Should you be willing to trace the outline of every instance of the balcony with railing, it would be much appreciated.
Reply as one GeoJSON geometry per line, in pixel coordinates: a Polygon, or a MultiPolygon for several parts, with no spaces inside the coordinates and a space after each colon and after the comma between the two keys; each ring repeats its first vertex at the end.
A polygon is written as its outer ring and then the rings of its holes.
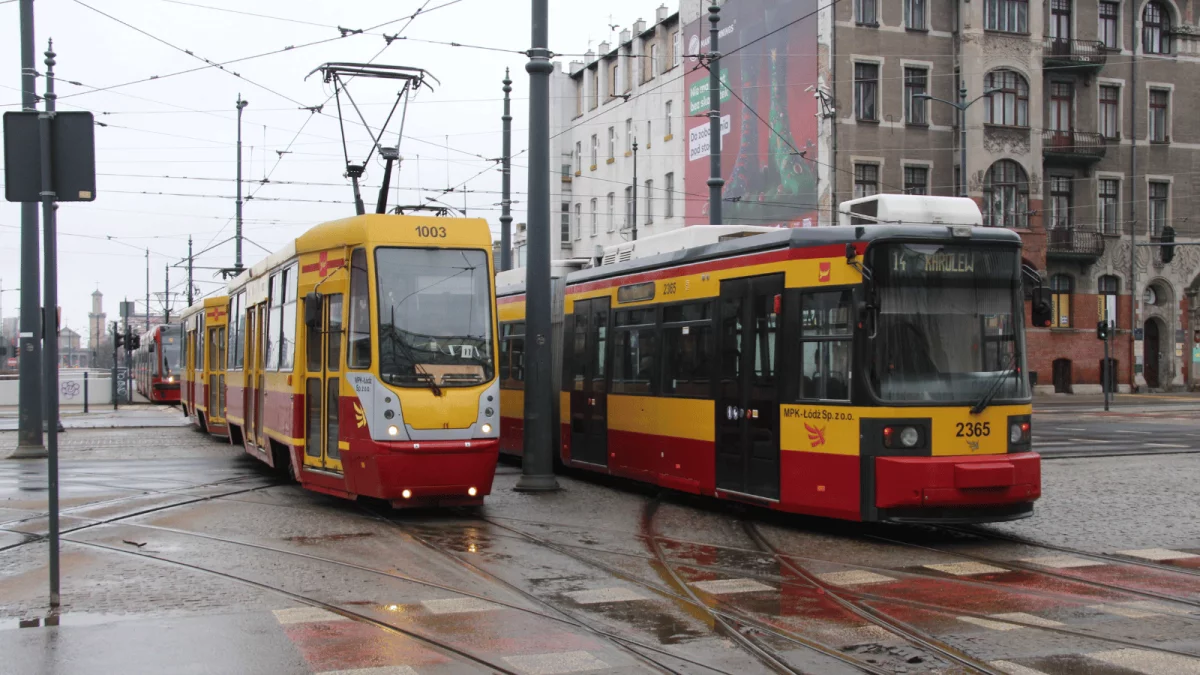
{"type": "Polygon", "coordinates": [[[1093,263],[1103,256],[1106,241],[1096,225],[1083,226],[1074,224],[1055,226],[1052,222],[1047,232],[1047,258],[1070,260],[1088,263],[1093,263]]]}
{"type": "Polygon", "coordinates": [[[1102,69],[1106,63],[1107,57],[1107,49],[1101,41],[1053,37],[1047,37],[1044,42],[1043,57],[1046,68],[1070,68],[1077,72],[1081,68],[1086,71],[1102,69]]]}
{"type": "Polygon", "coordinates": [[[1107,143],[1103,135],[1094,132],[1064,131],[1045,129],[1042,136],[1044,157],[1048,159],[1055,159],[1066,162],[1090,163],[1100,161],[1105,157],[1107,149],[1107,143]]]}

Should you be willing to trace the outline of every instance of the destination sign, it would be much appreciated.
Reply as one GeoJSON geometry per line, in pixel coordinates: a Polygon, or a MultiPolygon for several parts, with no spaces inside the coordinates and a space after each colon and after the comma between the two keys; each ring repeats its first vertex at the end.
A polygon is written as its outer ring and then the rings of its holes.
{"type": "Polygon", "coordinates": [[[911,274],[929,274],[933,273],[948,274],[973,274],[976,269],[976,252],[972,251],[963,252],[941,251],[925,253],[908,249],[892,250],[892,272],[900,275],[911,274]]]}
{"type": "Polygon", "coordinates": [[[1017,278],[1018,255],[1015,250],[1006,248],[928,245],[918,244],[893,244],[877,249],[872,258],[876,280],[882,283],[911,283],[922,284],[941,280],[948,283],[960,282],[975,285],[982,283],[1007,285],[1017,278]]]}

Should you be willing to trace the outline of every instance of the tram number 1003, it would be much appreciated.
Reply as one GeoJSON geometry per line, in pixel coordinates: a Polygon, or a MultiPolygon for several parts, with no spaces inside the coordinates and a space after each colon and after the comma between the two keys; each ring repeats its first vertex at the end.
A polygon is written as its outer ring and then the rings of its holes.
{"type": "Polygon", "coordinates": [[[417,226],[415,229],[417,236],[424,238],[447,238],[447,231],[445,227],[433,226],[417,226]]]}

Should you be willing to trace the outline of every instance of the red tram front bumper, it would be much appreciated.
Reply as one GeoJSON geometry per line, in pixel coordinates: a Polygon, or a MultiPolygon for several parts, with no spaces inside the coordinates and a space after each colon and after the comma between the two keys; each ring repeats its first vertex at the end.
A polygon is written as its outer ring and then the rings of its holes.
{"type": "Polygon", "coordinates": [[[989,516],[1004,513],[1009,518],[1025,517],[1031,512],[1032,502],[1040,497],[1040,455],[1030,452],[1004,455],[933,457],[880,457],[875,460],[875,506],[884,520],[988,520],[989,516]]]}
{"type": "Polygon", "coordinates": [[[412,443],[372,442],[372,451],[345,450],[341,454],[348,488],[355,494],[389,500],[397,507],[444,505],[482,504],[482,498],[490,493],[498,458],[499,439],[476,439],[469,441],[448,441],[412,443]],[[475,495],[470,494],[470,488],[475,488],[475,495]]]}

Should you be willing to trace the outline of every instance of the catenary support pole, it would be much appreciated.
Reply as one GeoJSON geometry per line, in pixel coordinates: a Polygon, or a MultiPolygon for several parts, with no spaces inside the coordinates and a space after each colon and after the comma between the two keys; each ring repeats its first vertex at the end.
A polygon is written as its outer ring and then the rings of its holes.
{"type": "Polygon", "coordinates": [[[192,236],[189,235],[188,244],[187,277],[187,293],[188,305],[189,307],[194,303],[193,292],[193,245],[192,236]]]}
{"type": "Polygon", "coordinates": [[[170,324],[169,296],[170,291],[169,278],[170,264],[165,266],[163,310],[164,324],[170,324]]]}
{"type": "Polygon", "coordinates": [[[968,92],[965,81],[962,81],[959,91],[959,104],[960,144],[960,197],[968,197],[967,146],[967,98],[968,92]]]}
{"type": "Polygon", "coordinates": [[[532,0],[532,44],[526,69],[530,76],[529,135],[529,155],[527,210],[528,223],[527,234],[528,258],[526,286],[527,328],[527,368],[525,384],[524,441],[522,476],[514,489],[520,491],[551,491],[559,489],[553,471],[552,420],[551,337],[550,218],[549,79],[553,69],[548,48],[548,0],[532,0]]]}
{"type": "Polygon", "coordinates": [[[150,309],[150,272],[149,251],[148,247],[145,254],[146,262],[146,272],[145,295],[145,331],[148,332],[150,327],[150,318],[151,314],[150,309]]]}
{"type": "Polygon", "coordinates": [[[54,76],[55,54],[50,40],[45,56],[46,76],[45,112],[39,116],[41,167],[41,192],[44,232],[44,331],[46,335],[43,353],[43,376],[45,396],[46,442],[48,454],[48,479],[50,607],[56,608],[60,606],[59,587],[59,516],[58,453],[57,438],[59,374],[58,369],[57,284],[56,217],[56,197],[53,175],[52,159],[53,137],[52,123],[55,109],[54,76]]]}
{"type": "Polygon", "coordinates": [[[502,145],[502,212],[500,217],[501,233],[500,270],[506,271],[512,268],[511,251],[511,225],[513,219],[511,213],[511,164],[512,142],[512,120],[510,95],[512,91],[512,82],[507,68],[503,82],[504,106],[502,121],[503,134],[502,145]]]}
{"type": "MultiPolygon", "coordinates": [[[[242,113],[248,102],[242,99],[239,92],[236,104],[238,117],[237,122],[237,174],[235,226],[236,251],[235,256],[235,268],[239,273],[242,269],[243,223],[243,193],[242,170],[242,113]]],[[[360,208],[359,214],[363,213],[360,208]]],[[[357,201],[361,202],[361,197],[357,201]]]]}
{"type": "Polygon", "coordinates": [[[722,175],[722,138],[721,134],[720,71],[719,35],[720,7],[714,4],[709,7],[710,35],[710,48],[707,57],[710,74],[710,109],[709,113],[710,123],[709,127],[710,143],[710,177],[707,182],[710,192],[709,198],[710,224],[717,225],[723,224],[722,197],[724,182],[722,175]]]}
{"type": "MultiPolygon", "coordinates": [[[[23,203],[21,207],[21,304],[18,334],[19,381],[18,446],[12,458],[38,458],[47,456],[43,441],[42,379],[41,366],[42,351],[41,338],[40,261],[38,207],[37,203],[23,203]]],[[[23,110],[29,112],[35,111],[37,102],[34,33],[34,0],[20,0],[21,89],[23,110]]]]}
{"type": "Polygon", "coordinates": [[[636,137],[632,144],[633,174],[631,196],[631,218],[632,220],[631,241],[637,241],[637,227],[638,181],[637,166],[638,144],[636,137]]]}

